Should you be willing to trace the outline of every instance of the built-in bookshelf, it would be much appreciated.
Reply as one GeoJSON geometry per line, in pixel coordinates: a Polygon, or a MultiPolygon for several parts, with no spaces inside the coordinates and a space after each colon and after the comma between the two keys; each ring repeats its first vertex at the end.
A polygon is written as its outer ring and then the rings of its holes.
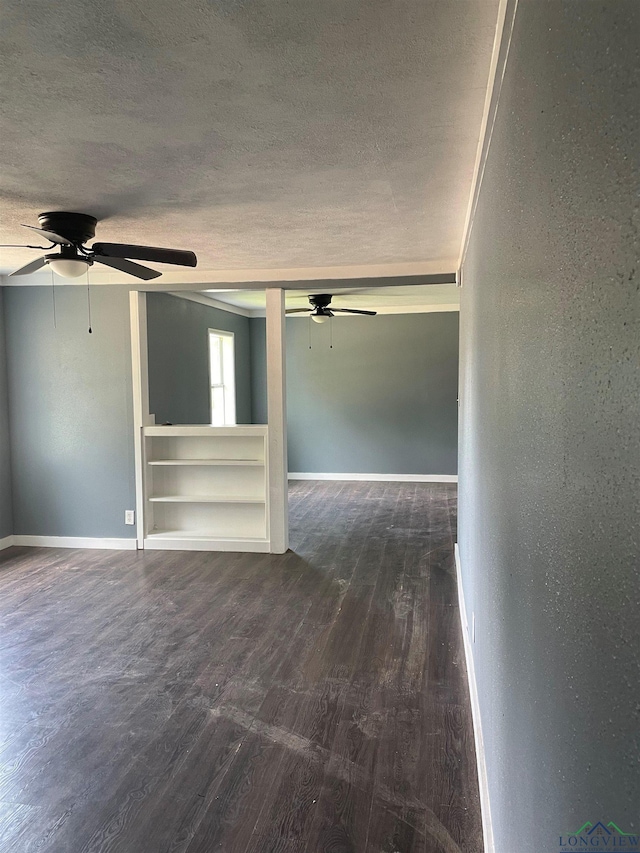
{"type": "Polygon", "coordinates": [[[144,548],[155,549],[269,551],[268,462],[268,427],[260,425],[218,427],[180,425],[180,426],[143,426],[145,515],[144,548]]]}

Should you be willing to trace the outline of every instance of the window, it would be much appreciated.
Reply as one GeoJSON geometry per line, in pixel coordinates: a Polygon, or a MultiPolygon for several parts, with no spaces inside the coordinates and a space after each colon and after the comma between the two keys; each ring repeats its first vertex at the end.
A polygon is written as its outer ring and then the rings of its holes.
{"type": "Polygon", "coordinates": [[[235,388],[235,369],[234,336],[232,332],[209,329],[209,361],[211,416],[211,422],[213,426],[235,425],[236,421],[235,388]]]}

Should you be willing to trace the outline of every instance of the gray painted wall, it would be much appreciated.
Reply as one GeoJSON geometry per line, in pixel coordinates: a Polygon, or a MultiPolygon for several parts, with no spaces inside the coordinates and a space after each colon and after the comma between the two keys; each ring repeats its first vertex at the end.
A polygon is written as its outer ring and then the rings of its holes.
{"type": "MultiPolygon", "coordinates": [[[[311,326],[312,350],[309,349],[309,322],[300,318],[287,320],[287,395],[289,470],[298,472],[420,474],[455,474],[457,470],[457,418],[458,312],[453,312],[409,315],[383,315],[373,318],[341,318],[333,321],[333,349],[330,345],[329,324],[311,326]]],[[[254,415],[258,418],[266,415],[264,365],[254,364],[254,415]]],[[[252,320],[254,351],[264,353],[264,320],[252,320]]]]}
{"type": "Polygon", "coordinates": [[[235,338],[236,386],[236,418],[238,424],[251,423],[251,339],[248,318],[181,298],[161,293],[148,293],[147,299],[150,411],[156,415],[156,423],[195,424],[210,424],[210,406],[208,344],[208,328],[234,332],[235,338]]]}
{"type": "Polygon", "coordinates": [[[266,358],[266,320],[259,318],[250,318],[251,351],[251,414],[253,423],[267,423],[268,410],[267,405],[267,381],[266,358]]]}
{"type": "Polygon", "coordinates": [[[521,0],[493,137],[463,275],[461,329],[460,549],[467,609],[476,616],[475,656],[497,853],[556,851],[560,836],[588,821],[613,821],[626,831],[640,830],[640,644],[639,509],[640,487],[640,324],[638,248],[639,120],[638,35],[640,31],[640,4],[521,0]]]}
{"type": "Polygon", "coordinates": [[[10,409],[14,526],[15,534],[99,537],[133,537],[135,528],[124,525],[124,511],[135,508],[132,401],[128,291],[126,287],[94,287],[91,294],[93,335],[87,332],[87,289],[76,286],[60,286],[56,287],[57,329],[53,325],[51,288],[17,287],[5,288],[6,332],[10,409]]]}
{"type": "Polygon", "coordinates": [[[4,288],[0,288],[0,539],[13,534],[13,523],[11,477],[11,462],[8,403],[7,372],[5,334],[4,305],[4,288]]]}

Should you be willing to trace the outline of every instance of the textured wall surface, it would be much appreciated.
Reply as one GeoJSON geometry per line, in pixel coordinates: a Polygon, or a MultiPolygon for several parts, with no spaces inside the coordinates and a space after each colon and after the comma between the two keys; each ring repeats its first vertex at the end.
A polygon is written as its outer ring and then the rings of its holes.
{"type": "Polygon", "coordinates": [[[640,830],[640,552],[640,325],[638,245],[640,5],[634,2],[601,3],[521,0],[469,251],[463,269],[461,329],[460,546],[467,608],[476,618],[475,656],[497,853],[529,853],[558,849],[558,838],[588,821],[613,821],[625,831],[640,830]]]}
{"type": "Polygon", "coordinates": [[[0,288],[0,540],[13,532],[12,493],[11,484],[11,460],[9,427],[5,332],[4,307],[4,288],[0,288]]]}
{"type": "Polygon", "coordinates": [[[15,534],[103,537],[132,537],[136,528],[124,525],[124,510],[135,508],[132,400],[128,289],[119,287],[95,287],[91,293],[93,335],[87,333],[87,292],[82,286],[56,286],[57,328],[53,324],[51,288],[17,287],[5,288],[5,298],[14,509],[14,530],[15,534]]]}
{"type": "MultiPolygon", "coordinates": [[[[311,326],[312,349],[309,349],[309,321],[301,319],[287,320],[287,398],[289,471],[300,472],[420,474],[456,474],[457,455],[458,312],[407,315],[382,315],[375,318],[341,318],[333,321],[333,349],[330,345],[329,324],[311,326]]],[[[255,414],[263,414],[264,371],[255,370],[255,414]]],[[[264,336],[264,320],[251,320],[255,338],[264,336]]]]}
{"type": "Polygon", "coordinates": [[[236,378],[236,419],[238,424],[251,423],[251,344],[249,318],[163,293],[148,293],[147,300],[150,411],[156,415],[156,423],[193,424],[210,424],[210,405],[208,329],[217,329],[234,333],[236,378]]]}

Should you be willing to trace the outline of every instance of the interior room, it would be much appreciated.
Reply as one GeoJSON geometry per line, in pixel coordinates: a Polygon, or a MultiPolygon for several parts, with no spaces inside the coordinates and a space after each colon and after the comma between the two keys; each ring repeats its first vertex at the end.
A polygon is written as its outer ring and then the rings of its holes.
{"type": "Polygon", "coordinates": [[[502,853],[607,849],[640,853],[640,668],[638,178],[640,6],[631,0],[433,0],[251,3],[228,0],[47,5],[7,0],[0,29],[0,798],[0,852],[77,853],[502,853]]]}
{"type": "MultiPolygon", "coordinates": [[[[290,292],[286,296],[286,325],[287,409],[289,469],[291,473],[337,474],[439,476],[454,483],[457,472],[457,405],[459,288],[454,284],[361,289],[333,294],[333,303],[347,311],[369,310],[375,317],[336,314],[325,323],[312,322],[309,294],[290,292]]],[[[217,292],[213,290],[199,293],[147,293],[147,327],[149,375],[149,404],[156,423],[212,424],[209,384],[209,358],[206,342],[211,330],[234,336],[234,363],[235,409],[231,424],[267,424],[265,290],[217,292]]]]}

